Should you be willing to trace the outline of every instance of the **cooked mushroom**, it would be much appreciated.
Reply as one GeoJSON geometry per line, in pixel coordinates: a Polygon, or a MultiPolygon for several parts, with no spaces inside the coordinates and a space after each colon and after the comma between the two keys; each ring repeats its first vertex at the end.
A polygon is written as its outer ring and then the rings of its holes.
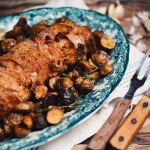
{"type": "Polygon", "coordinates": [[[33,120],[31,116],[30,115],[26,115],[26,117],[25,115],[22,121],[23,125],[28,129],[31,129],[33,125],[33,120]]]}
{"type": "Polygon", "coordinates": [[[58,97],[58,93],[56,92],[48,92],[46,96],[42,101],[42,107],[44,107],[44,108],[52,105],[56,106],[58,103],[58,99],[57,101],[58,97]]]}
{"type": "Polygon", "coordinates": [[[89,59],[89,62],[92,68],[93,69],[99,68],[98,67],[98,65],[97,67],[91,59],[89,59]]]}
{"type": "Polygon", "coordinates": [[[93,62],[98,66],[103,66],[107,64],[109,60],[109,56],[108,55],[105,51],[101,50],[102,51],[97,51],[97,52],[92,54],[92,62],[93,62]]]}
{"type": "Polygon", "coordinates": [[[78,66],[84,71],[91,72],[92,71],[92,67],[88,61],[81,60],[83,61],[79,61],[78,66]]]}
{"type": "Polygon", "coordinates": [[[44,98],[46,96],[48,89],[46,86],[42,85],[38,86],[35,88],[35,95],[36,99],[44,98]]]}
{"type": "Polygon", "coordinates": [[[4,130],[5,134],[7,137],[11,135],[12,135],[13,131],[13,128],[10,124],[7,118],[5,118],[4,121],[4,130]]]}
{"type": "Polygon", "coordinates": [[[36,130],[42,129],[47,127],[47,124],[45,116],[41,113],[36,114],[33,118],[33,122],[34,122],[33,128],[36,130]]]}
{"type": "Polygon", "coordinates": [[[58,90],[59,88],[59,90],[62,89],[67,88],[71,88],[73,86],[73,82],[70,78],[66,77],[62,77],[64,78],[60,78],[58,79],[56,85],[58,90]]]}
{"type": "Polygon", "coordinates": [[[14,132],[17,138],[18,136],[19,138],[27,136],[30,132],[31,130],[24,128],[18,125],[17,124],[14,128],[14,132]]]}
{"type": "Polygon", "coordinates": [[[83,82],[84,78],[83,80],[83,76],[82,78],[81,76],[77,78],[74,83],[76,89],[79,90],[82,82],[83,82]]]}
{"type": "Polygon", "coordinates": [[[4,140],[5,136],[4,130],[1,128],[0,129],[0,142],[4,140]]]}
{"type": "Polygon", "coordinates": [[[22,114],[16,113],[12,113],[8,116],[7,120],[8,119],[10,125],[13,126],[18,125],[22,122],[23,116],[22,114]]]}
{"type": "Polygon", "coordinates": [[[75,103],[76,97],[74,94],[74,91],[69,88],[64,88],[66,89],[62,89],[59,94],[59,96],[60,96],[58,100],[59,100],[58,103],[62,106],[67,106],[71,104],[75,103]]]}
{"type": "Polygon", "coordinates": [[[53,124],[58,124],[60,122],[62,122],[60,121],[64,118],[64,114],[63,110],[58,107],[54,107],[48,111],[46,117],[48,123],[53,124]]]}
{"type": "Polygon", "coordinates": [[[108,50],[113,50],[111,49],[115,48],[116,44],[115,40],[113,39],[109,36],[104,35],[104,37],[103,35],[100,41],[101,46],[105,49],[108,50]]]}
{"type": "Polygon", "coordinates": [[[83,80],[80,87],[80,91],[82,94],[86,94],[90,92],[94,87],[94,83],[88,78],[87,78],[83,80]]]}
{"type": "Polygon", "coordinates": [[[113,70],[113,66],[108,64],[104,66],[101,68],[100,67],[99,73],[101,77],[102,75],[102,77],[107,75],[113,70]]]}
{"type": "Polygon", "coordinates": [[[50,79],[49,80],[49,85],[51,89],[55,89],[56,88],[56,84],[57,80],[61,77],[55,76],[57,77],[54,77],[50,79]]]}
{"type": "Polygon", "coordinates": [[[79,77],[79,72],[75,70],[73,70],[73,71],[68,73],[66,77],[71,78],[73,80],[74,80],[79,77]]]}
{"type": "Polygon", "coordinates": [[[24,113],[28,113],[33,111],[34,109],[34,104],[33,103],[28,101],[29,102],[21,103],[17,104],[13,106],[13,111],[15,112],[24,113]]]}

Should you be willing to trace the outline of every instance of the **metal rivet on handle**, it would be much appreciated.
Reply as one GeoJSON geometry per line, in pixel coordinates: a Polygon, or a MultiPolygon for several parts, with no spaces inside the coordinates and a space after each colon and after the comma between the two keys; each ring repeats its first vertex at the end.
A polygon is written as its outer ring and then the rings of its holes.
{"type": "Polygon", "coordinates": [[[143,104],[143,108],[146,108],[148,106],[148,102],[144,102],[143,104]]]}
{"type": "Polygon", "coordinates": [[[123,103],[121,103],[120,106],[123,107],[126,105],[123,103]]]}
{"type": "Polygon", "coordinates": [[[124,141],[124,137],[122,136],[121,136],[117,139],[121,142],[124,141]]]}
{"type": "Polygon", "coordinates": [[[98,143],[100,143],[103,138],[101,135],[97,140],[98,143]]]}
{"type": "Polygon", "coordinates": [[[136,118],[133,118],[131,121],[132,124],[136,124],[137,122],[136,118]]]}

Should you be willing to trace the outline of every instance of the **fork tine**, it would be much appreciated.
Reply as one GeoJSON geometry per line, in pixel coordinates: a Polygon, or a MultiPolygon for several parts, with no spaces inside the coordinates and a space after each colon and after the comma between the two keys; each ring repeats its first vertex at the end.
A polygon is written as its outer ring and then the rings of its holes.
{"type": "Polygon", "coordinates": [[[143,78],[143,80],[146,80],[150,72],[150,65],[149,65],[147,70],[143,78]]]}
{"type": "MultiPolygon", "coordinates": [[[[142,61],[139,66],[135,73],[137,75],[138,75],[145,61],[149,56],[150,58],[150,49],[149,49],[146,54],[145,56],[142,60],[142,61]]],[[[148,74],[147,72],[146,74],[148,74]]],[[[145,77],[145,76],[144,75],[144,77],[145,77]]]]}

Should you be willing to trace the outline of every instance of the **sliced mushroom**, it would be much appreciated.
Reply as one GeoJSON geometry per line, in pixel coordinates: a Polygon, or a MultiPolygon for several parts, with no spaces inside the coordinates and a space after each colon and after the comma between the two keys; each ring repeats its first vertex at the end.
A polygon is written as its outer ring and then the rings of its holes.
{"type": "Polygon", "coordinates": [[[82,61],[79,62],[78,65],[83,71],[91,72],[92,71],[92,67],[90,63],[87,61],[82,60],[82,61]]]}
{"type": "Polygon", "coordinates": [[[102,51],[97,51],[97,52],[92,54],[92,62],[93,62],[98,66],[103,66],[107,64],[109,60],[109,56],[108,55],[105,51],[101,50],[102,51]]]}
{"type": "Polygon", "coordinates": [[[31,116],[30,115],[26,115],[26,117],[25,115],[22,121],[23,125],[28,129],[31,129],[33,125],[33,120],[31,116]]]}
{"type": "Polygon", "coordinates": [[[30,101],[24,103],[20,103],[13,106],[13,111],[15,112],[24,113],[28,113],[33,111],[34,110],[34,106],[33,102],[28,102],[30,101]]]}
{"type": "Polygon", "coordinates": [[[23,117],[23,115],[18,113],[12,113],[8,116],[7,120],[8,119],[10,125],[13,126],[21,124],[23,117]]]}
{"type": "Polygon", "coordinates": [[[66,77],[62,77],[64,78],[59,78],[57,81],[56,85],[57,89],[60,89],[58,90],[66,88],[71,88],[73,86],[73,82],[70,78],[66,77]]]}
{"type": "Polygon", "coordinates": [[[79,90],[82,82],[83,82],[84,78],[83,80],[83,76],[82,78],[81,76],[77,78],[74,83],[76,89],[79,90]]]}
{"type": "Polygon", "coordinates": [[[48,89],[46,86],[42,85],[38,86],[35,88],[35,95],[36,99],[44,98],[46,96],[48,89]]]}
{"type": "Polygon", "coordinates": [[[64,114],[63,110],[58,107],[54,107],[48,111],[46,117],[48,123],[52,124],[56,124],[60,123],[63,118],[64,118],[64,114]]]}
{"type": "Polygon", "coordinates": [[[71,78],[73,80],[74,80],[79,77],[79,72],[75,70],[73,70],[73,71],[68,73],[66,77],[71,78]]]}
{"type": "Polygon", "coordinates": [[[112,73],[113,67],[113,66],[108,64],[104,66],[105,67],[100,68],[99,72],[100,76],[103,76],[101,77],[108,75],[111,71],[112,73]]]}
{"type": "Polygon", "coordinates": [[[98,66],[94,64],[94,62],[90,59],[89,58],[89,62],[92,67],[92,69],[94,69],[98,68],[98,66]]]}
{"type": "Polygon", "coordinates": [[[113,39],[109,36],[104,35],[104,37],[103,35],[100,41],[101,46],[105,49],[107,50],[111,50],[115,48],[116,44],[115,40],[113,39]]]}
{"type": "Polygon", "coordinates": [[[94,83],[88,78],[86,78],[86,80],[85,78],[81,84],[80,88],[80,92],[83,94],[86,94],[90,92],[90,90],[91,92],[94,87],[94,83]]]}
{"type": "Polygon", "coordinates": [[[56,92],[48,92],[46,96],[42,101],[42,107],[44,107],[44,108],[52,105],[56,106],[58,102],[57,103],[58,93],[56,92]]]}
{"type": "Polygon", "coordinates": [[[57,77],[54,77],[50,79],[49,80],[49,85],[51,89],[55,89],[56,88],[56,84],[57,80],[61,77],[55,76],[57,77]]]}
{"type": "Polygon", "coordinates": [[[24,128],[18,125],[17,124],[14,128],[14,132],[17,138],[18,136],[19,138],[27,136],[30,132],[31,130],[24,128]]]}

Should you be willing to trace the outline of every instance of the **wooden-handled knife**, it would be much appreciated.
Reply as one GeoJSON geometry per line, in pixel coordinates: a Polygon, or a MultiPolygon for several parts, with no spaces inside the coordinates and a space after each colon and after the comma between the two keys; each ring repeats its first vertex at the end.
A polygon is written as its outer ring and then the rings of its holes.
{"type": "Polygon", "coordinates": [[[139,102],[133,110],[127,117],[117,131],[110,140],[110,144],[115,148],[120,150],[124,150],[127,149],[127,148],[135,136],[136,134],[142,126],[147,118],[149,117],[150,113],[150,88],[146,93],[145,95],[139,102]]]}

